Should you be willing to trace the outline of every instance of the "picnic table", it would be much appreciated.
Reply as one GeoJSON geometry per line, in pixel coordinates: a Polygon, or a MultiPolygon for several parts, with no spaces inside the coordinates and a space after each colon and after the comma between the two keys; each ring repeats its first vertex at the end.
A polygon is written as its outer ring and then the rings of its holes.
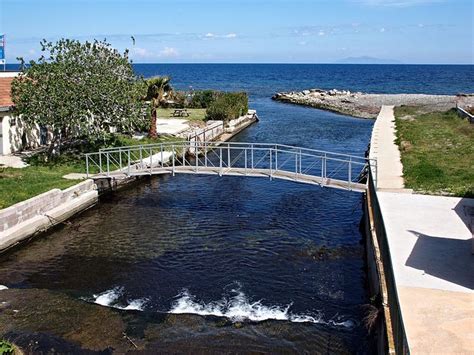
{"type": "Polygon", "coordinates": [[[187,109],[175,109],[173,113],[172,114],[173,117],[188,117],[189,115],[189,111],[188,113],[187,109]]]}

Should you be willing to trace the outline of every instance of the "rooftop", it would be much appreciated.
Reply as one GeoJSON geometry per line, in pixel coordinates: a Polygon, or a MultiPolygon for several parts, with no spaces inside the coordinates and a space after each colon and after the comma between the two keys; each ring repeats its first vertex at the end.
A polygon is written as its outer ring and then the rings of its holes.
{"type": "Polygon", "coordinates": [[[11,83],[14,78],[12,77],[0,77],[0,107],[8,107],[13,106],[13,103],[11,97],[11,83]]]}

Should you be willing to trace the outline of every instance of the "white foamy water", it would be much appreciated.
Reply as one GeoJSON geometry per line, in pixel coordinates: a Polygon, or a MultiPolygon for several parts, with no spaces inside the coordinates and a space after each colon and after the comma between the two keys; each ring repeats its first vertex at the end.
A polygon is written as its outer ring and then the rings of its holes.
{"type": "Polygon", "coordinates": [[[339,321],[331,320],[325,321],[321,314],[312,315],[306,314],[294,314],[289,311],[292,304],[285,306],[269,306],[265,305],[260,301],[250,302],[248,298],[242,291],[236,290],[232,290],[236,295],[228,299],[224,298],[218,301],[207,303],[197,301],[195,297],[185,290],[177,297],[179,297],[173,304],[169,313],[180,314],[190,313],[206,316],[213,315],[211,316],[225,317],[235,322],[247,320],[253,321],[276,320],[283,320],[300,323],[305,322],[335,326],[340,327],[351,328],[355,325],[351,320],[339,321]]]}
{"type": "Polygon", "coordinates": [[[122,287],[117,287],[115,288],[93,296],[93,302],[100,305],[125,310],[138,310],[142,311],[147,300],[145,299],[137,299],[126,302],[125,303],[119,299],[123,296],[124,291],[122,287]]]}
{"type": "Polygon", "coordinates": [[[4,290],[8,289],[8,287],[3,285],[0,285],[0,290],[4,290]]]}

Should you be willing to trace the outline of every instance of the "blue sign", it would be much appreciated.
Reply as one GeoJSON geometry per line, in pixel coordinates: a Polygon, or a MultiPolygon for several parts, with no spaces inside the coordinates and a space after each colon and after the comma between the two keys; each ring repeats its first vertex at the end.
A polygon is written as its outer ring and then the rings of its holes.
{"type": "Polygon", "coordinates": [[[5,37],[4,35],[0,35],[0,62],[4,60],[5,58],[5,37]]]}

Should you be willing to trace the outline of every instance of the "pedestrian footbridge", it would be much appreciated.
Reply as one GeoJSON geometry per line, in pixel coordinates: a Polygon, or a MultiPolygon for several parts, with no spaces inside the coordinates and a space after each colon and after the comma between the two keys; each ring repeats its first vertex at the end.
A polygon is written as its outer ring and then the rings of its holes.
{"type": "Polygon", "coordinates": [[[120,179],[137,176],[168,174],[189,174],[248,177],[260,177],[272,179],[280,179],[309,184],[361,192],[365,192],[367,188],[366,177],[369,167],[376,178],[376,161],[364,157],[278,144],[229,142],[174,142],[170,143],[131,146],[102,149],[98,152],[86,154],[86,162],[87,176],[96,179],[120,179]]]}

